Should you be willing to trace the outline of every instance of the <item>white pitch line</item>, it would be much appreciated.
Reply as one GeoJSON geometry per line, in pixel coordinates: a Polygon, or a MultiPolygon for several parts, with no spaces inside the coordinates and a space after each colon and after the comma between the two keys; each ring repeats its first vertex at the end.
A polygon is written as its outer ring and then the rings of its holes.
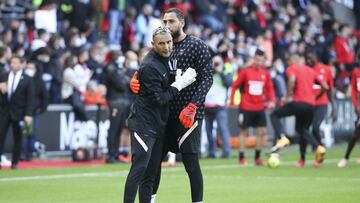
{"type": "MultiPolygon", "coordinates": [[[[34,180],[42,180],[59,179],[70,178],[93,177],[109,177],[113,176],[124,177],[128,174],[128,170],[120,170],[122,171],[110,172],[85,173],[62,174],[53,175],[37,176],[14,177],[6,178],[0,178],[0,183],[3,182],[29,181],[34,180]]],[[[201,167],[203,171],[204,170],[216,170],[220,169],[243,168],[256,167],[252,164],[250,164],[246,166],[240,166],[237,164],[225,164],[223,165],[217,165],[205,166],[201,167]]],[[[163,171],[168,171],[166,172],[175,171],[182,171],[185,169],[182,167],[177,167],[175,168],[163,168],[163,171]]],[[[335,163],[340,159],[327,159],[324,164],[331,164],[335,163]]],[[[281,165],[289,166],[294,165],[295,165],[295,161],[288,161],[286,162],[282,162],[281,165]]],[[[308,160],[308,167],[312,167],[311,164],[312,164],[312,160],[308,160]]],[[[276,177],[270,176],[266,178],[283,178],[281,177],[276,177]]],[[[217,177],[215,176],[207,176],[210,177],[217,177]]],[[[235,176],[231,176],[232,178],[235,176]]],[[[165,175],[168,176],[170,175],[165,175]]],[[[260,177],[262,176],[257,176],[260,177]]],[[[291,178],[293,177],[288,177],[291,178]]]]}
{"type": "MultiPolygon", "coordinates": [[[[255,176],[251,177],[245,176],[236,176],[216,175],[203,175],[203,178],[208,179],[232,179],[230,180],[236,179],[241,180],[250,179],[257,178],[255,179],[266,180],[275,180],[273,181],[280,180],[289,180],[294,181],[292,180],[301,181],[308,181],[312,180],[319,181],[349,181],[351,182],[356,181],[354,182],[360,181],[360,178],[354,177],[309,177],[289,176],[255,176]]],[[[172,174],[170,175],[164,175],[164,177],[169,178],[177,178],[182,176],[180,175],[172,174]]]]}
{"type": "Polygon", "coordinates": [[[120,176],[125,174],[127,172],[125,171],[121,171],[117,172],[109,172],[89,173],[84,173],[64,174],[55,175],[39,176],[32,176],[20,177],[4,178],[0,178],[0,182],[12,182],[21,181],[38,180],[42,180],[59,179],[70,178],[89,177],[103,177],[120,176]]]}

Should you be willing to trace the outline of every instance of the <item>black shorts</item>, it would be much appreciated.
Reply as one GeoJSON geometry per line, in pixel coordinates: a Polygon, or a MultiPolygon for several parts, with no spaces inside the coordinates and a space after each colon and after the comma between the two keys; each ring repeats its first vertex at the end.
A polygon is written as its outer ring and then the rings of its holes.
{"type": "Polygon", "coordinates": [[[178,120],[169,119],[167,123],[165,134],[165,140],[164,149],[171,152],[176,153],[180,152],[183,153],[199,153],[200,149],[201,128],[202,124],[202,120],[196,120],[191,128],[188,129],[183,127],[178,120]]]}
{"type": "Polygon", "coordinates": [[[240,110],[238,119],[240,127],[246,128],[251,127],[266,127],[267,124],[266,119],[266,115],[264,110],[258,111],[254,111],[240,110]]]}

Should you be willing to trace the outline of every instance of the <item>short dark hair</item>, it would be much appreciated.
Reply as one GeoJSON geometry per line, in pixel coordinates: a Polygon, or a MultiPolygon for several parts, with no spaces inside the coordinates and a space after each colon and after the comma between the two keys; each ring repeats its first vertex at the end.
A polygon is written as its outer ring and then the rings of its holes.
{"type": "Polygon", "coordinates": [[[164,13],[164,14],[167,13],[175,13],[178,19],[180,20],[184,20],[184,16],[182,12],[182,11],[177,8],[169,8],[171,9],[167,9],[164,13]]]}
{"type": "Polygon", "coordinates": [[[42,47],[38,49],[35,51],[36,56],[41,55],[49,55],[50,56],[51,55],[51,51],[50,48],[46,47],[42,47]]]}
{"type": "Polygon", "coordinates": [[[257,49],[255,53],[255,55],[261,56],[265,56],[265,52],[263,50],[259,49],[257,49]]]}
{"type": "Polygon", "coordinates": [[[41,28],[37,30],[37,36],[40,37],[42,35],[47,33],[48,32],[44,29],[41,28]]]}
{"type": "Polygon", "coordinates": [[[24,63],[25,61],[26,60],[22,57],[17,55],[13,55],[10,59],[11,62],[13,59],[17,59],[21,62],[19,63],[24,63]]]}

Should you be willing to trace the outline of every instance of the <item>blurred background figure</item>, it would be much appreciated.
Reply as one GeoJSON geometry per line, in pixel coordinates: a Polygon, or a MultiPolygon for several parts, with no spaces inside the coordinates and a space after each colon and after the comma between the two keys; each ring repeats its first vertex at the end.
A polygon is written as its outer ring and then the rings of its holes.
{"type": "Polygon", "coordinates": [[[162,24],[161,20],[153,16],[153,7],[149,4],[145,4],[143,7],[142,11],[138,16],[136,19],[135,23],[136,37],[137,43],[142,47],[151,47],[152,35],[153,30],[158,27],[162,25],[162,24]]]}
{"type": "Polygon", "coordinates": [[[26,161],[31,161],[33,157],[33,153],[35,152],[35,142],[38,141],[37,135],[39,123],[40,121],[40,115],[45,112],[49,103],[49,96],[42,78],[38,77],[35,77],[37,71],[36,66],[34,62],[29,61],[26,65],[24,71],[25,74],[29,76],[32,80],[35,88],[34,89],[34,99],[33,97],[34,103],[33,117],[32,128],[32,132],[26,137],[24,139],[22,143],[22,152],[26,161]]]}
{"type": "Polygon", "coordinates": [[[266,132],[267,121],[265,112],[266,108],[271,109],[275,107],[275,95],[272,81],[269,72],[265,69],[266,57],[265,52],[259,49],[257,49],[254,56],[251,61],[251,64],[243,70],[239,71],[236,80],[232,85],[231,89],[230,104],[234,105],[234,96],[235,92],[239,87],[241,90],[241,101],[239,107],[239,116],[238,120],[240,125],[239,146],[239,164],[243,166],[247,164],[245,154],[246,139],[249,135],[249,128],[256,128],[257,132],[255,153],[254,160],[254,164],[260,166],[265,164],[261,157],[261,152],[264,147],[264,139],[266,132]]]}
{"type": "Polygon", "coordinates": [[[109,25],[108,38],[108,42],[111,48],[120,50],[120,41],[122,37],[123,29],[123,27],[122,22],[125,16],[125,12],[127,9],[127,5],[126,0],[109,0],[109,9],[108,13],[109,17],[109,25]]]}
{"type": "Polygon", "coordinates": [[[0,158],[3,153],[5,141],[8,129],[11,125],[13,131],[14,143],[12,157],[12,161],[11,168],[16,169],[19,161],[20,161],[21,150],[22,134],[22,130],[21,125],[32,125],[32,119],[34,103],[33,104],[34,90],[33,81],[28,75],[24,74],[24,67],[26,63],[24,59],[17,56],[13,56],[10,60],[10,73],[9,71],[7,82],[0,83],[0,154],[0,158]]]}
{"type": "Polygon", "coordinates": [[[224,66],[224,62],[220,54],[213,57],[214,68],[213,69],[213,84],[208,93],[205,100],[205,118],[206,130],[208,141],[208,158],[215,158],[217,154],[216,152],[217,144],[217,134],[213,135],[213,124],[215,120],[217,125],[217,132],[219,132],[223,152],[222,152],[221,158],[228,158],[230,154],[230,133],[229,129],[227,108],[226,108],[228,96],[228,89],[232,83],[232,66],[224,66]]]}
{"type": "Polygon", "coordinates": [[[108,153],[106,161],[108,163],[115,163],[119,162],[119,151],[120,138],[121,132],[125,125],[125,121],[127,117],[127,112],[130,105],[130,102],[128,98],[129,92],[130,77],[126,74],[126,70],[124,67],[125,58],[120,51],[112,51],[110,54],[110,61],[105,68],[105,83],[107,88],[107,92],[106,97],[109,107],[110,126],[108,132],[107,145],[108,143],[108,153]]]}
{"type": "Polygon", "coordinates": [[[63,80],[62,93],[62,97],[65,103],[70,104],[73,108],[75,115],[76,120],[87,121],[88,117],[85,111],[85,107],[83,102],[82,95],[86,90],[86,86],[91,77],[90,71],[83,68],[78,62],[78,58],[70,55],[66,58],[64,63],[63,80]]]}
{"type": "MultiPolygon", "coordinates": [[[[123,128],[121,133],[121,137],[119,151],[120,156],[119,159],[124,162],[130,162],[130,132],[126,123],[123,128]]],[[[127,78],[131,78],[134,74],[140,67],[137,54],[135,52],[131,51],[127,51],[125,54],[125,61],[124,66],[126,73],[127,78]]],[[[132,93],[128,88],[126,91],[126,96],[130,104],[134,102],[135,98],[135,94],[132,93]]],[[[126,110],[125,111],[126,119],[130,113],[130,105],[129,106],[125,106],[126,110]]],[[[128,86],[131,84],[127,84],[128,86]]]]}

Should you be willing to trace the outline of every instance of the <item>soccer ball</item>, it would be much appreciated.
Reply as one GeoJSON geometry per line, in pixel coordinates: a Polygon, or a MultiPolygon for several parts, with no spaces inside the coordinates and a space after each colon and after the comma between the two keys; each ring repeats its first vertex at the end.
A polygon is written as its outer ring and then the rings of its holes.
{"type": "Polygon", "coordinates": [[[269,158],[267,162],[268,167],[272,168],[276,168],[279,167],[281,162],[280,163],[280,158],[279,154],[275,153],[272,153],[269,158]]]}

